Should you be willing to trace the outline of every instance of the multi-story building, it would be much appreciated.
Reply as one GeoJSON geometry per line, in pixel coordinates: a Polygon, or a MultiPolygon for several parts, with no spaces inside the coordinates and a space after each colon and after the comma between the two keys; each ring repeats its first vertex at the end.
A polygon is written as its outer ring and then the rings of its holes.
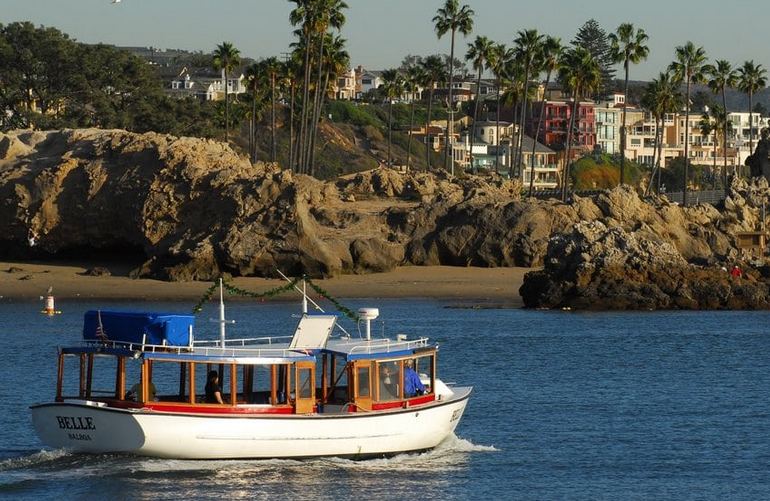
{"type": "MultiPolygon", "coordinates": [[[[527,133],[533,136],[540,116],[541,108],[544,112],[542,134],[544,144],[552,149],[559,150],[565,149],[568,129],[570,122],[574,102],[571,100],[560,99],[545,101],[545,106],[538,102],[532,103],[532,115],[527,122],[527,133]]],[[[573,153],[576,157],[587,151],[592,151],[596,142],[596,125],[595,102],[586,100],[578,102],[577,115],[574,122],[572,140],[573,153]]]]}
{"type": "Polygon", "coordinates": [[[755,147],[760,137],[761,130],[766,127],[770,126],[770,118],[766,117],[762,117],[760,113],[738,112],[730,112],[728,115],[728,120],[731,124],[732,130],[729,141],[733,146],[737,148],[740,165],[743,165],[750,154],[750,147],[755,147]],[[751,115],[752,124],[750,127],[750,116],[751,115]]]}

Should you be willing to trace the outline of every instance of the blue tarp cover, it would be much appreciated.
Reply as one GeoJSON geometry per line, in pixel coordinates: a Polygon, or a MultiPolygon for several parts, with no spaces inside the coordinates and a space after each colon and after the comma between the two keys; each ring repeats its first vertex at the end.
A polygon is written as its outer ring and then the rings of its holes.
{"type": "Polygon", "coordinates": [[[194,324],[194,316],[188,315],[161,313],[98,311],[87,311],[84,316],[83,339],[88,340],[101,340],[118,341],[134,343],[141,343],[145,334],[145,344],[162,345],[164,340],[166,345],[179,346],[187,346],[189,342],[189,330],[194,324]],[[98,335],[99,317],[101,320],[102,330],[104,337],[98,335]]]}

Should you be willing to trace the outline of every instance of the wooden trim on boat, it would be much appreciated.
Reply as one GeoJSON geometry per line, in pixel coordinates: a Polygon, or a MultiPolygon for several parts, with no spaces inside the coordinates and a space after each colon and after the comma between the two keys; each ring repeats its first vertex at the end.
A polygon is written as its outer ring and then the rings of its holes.
{"type": "Polygon", "coordinates": [[[64,353],[59,350],[58,359],[57,381],[56,388],[56,393],[55,402],[62,402],[63,381],[64,367],[64,353]]]}

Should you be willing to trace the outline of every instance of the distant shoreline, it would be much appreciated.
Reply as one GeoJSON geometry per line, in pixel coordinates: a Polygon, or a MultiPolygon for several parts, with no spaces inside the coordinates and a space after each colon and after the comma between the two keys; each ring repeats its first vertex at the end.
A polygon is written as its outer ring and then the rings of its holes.
{"type": "MultiPolygon", "coordinates": [[[[150,279],[132,279],[127,276],[129,265],[95,263],[89,266],[80,262],[22,262],[0,261],[0,301],[37,300],[44,295],[49,287],[53,287],[53,295],[58,299],[119,300],[198,300],[210,285],[210,282],[167,282],[150,279]],[[88,276],[84,274],[88,268],[97,265],[110,269],[112,276],[88,276]]],[[[398,268],[390,272],[360,275],[344,275],[314,282],[334,297],[347,298],[426,298],[455,301],[461,303],[480,303],[492,306],[521,307],[522,303],[518,291],[528,268],[489,268],[434,266],[424,267],[410,266],[398,268]]],[[[281,280],[245,277],[238,277],[231,282],[235,287],[257,292],[264,291],[287,283],[281,280]]],[[[280,298],[291,299],[291,295],[285,295],[280,298]]]]}

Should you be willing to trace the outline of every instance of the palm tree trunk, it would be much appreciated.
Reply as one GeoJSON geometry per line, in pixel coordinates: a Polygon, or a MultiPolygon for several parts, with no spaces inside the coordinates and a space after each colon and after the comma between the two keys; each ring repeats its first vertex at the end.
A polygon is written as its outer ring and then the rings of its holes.
{"type": "Polygon", "coordinates": [[[723,170],[722,174],[723,186],[725,192],[725,196],[727,196],[727,171],[728,167],[727,154],[727,148],[728,126],[726,103],[726,93],[725,86],[722,86],[722,95],[723,107],[725,115],[725,119],[723,125],[723,170]]]}
{"type": "Polygon", "coordinates": [[[661,181],[662,172],[661,171],[662,156],[663,140],[663,130],[665,126],[664,121],[665,119],[663,114],[659,119],[660,121],[660,126],[658,146],[657,167],[658,175],[657,190],[657,194],[660,195],[661,181]]]}
{"type": "MultiPolygon", "coordinates": [[[[714,134],[714,140],[713,163],[713,170],[712,179],[714,175],[715,177],[718,170],[717,164],[718,144],[718,129],[715,129],[714,134]]],[[[712,181],[714,188],[716,183],[712,181]]]]}
{"type": "Polygon", "coordinates": [[[753,92],[750,90],[748,94],[749,96],[749,108],[750,112],[749,116],[750,120],[749,129],[750,134],[749,135],[750,150],[749,155],[753,155],[753,92]]]}
{"type": "Polygon", "coordinates": [[[430,86],[427,114],[425,135],[426,139],[426,172],[430,170],[431,166],[431,139],[430,130],[432,107],[434,87],[434,83],[431,81],[430,86]]]}
{"type": "Polygon", "coordinates": [[[410,121],[408,138],[408,142],[406,162],[406,171],[409,172],[410,167],[411,147],[413,127],[414,116],[415,106],[415,97],[413,93],[412,98],[410,114],[410,121]]]}
{"type": "Polygon", "coordinates": [[[309,91],[310,79],[310,65],[311,39],[309,31],[306,28],[306,34],[305,42],[306,46],[305,51],[304,78],[302,105],[300,116],[300,123],[299,136],[297,142],[297,171],[303,173],[304,169],[306,126],[308,114],[309,91]]]}
{"type": "Polygon", "coordinates": [[[229,102],[228,95],[229,97],[228,88],[228,73],[226,67],[228,63],[226,58],[224,63],[225,67],[224,74],[225,79],[224,83],[225,101],[225,142],[228,142],[229,138],[229,102]]]}
{"type": "Polygon", "coordinates": [[[475,138],[476,127],[476,123],[478,119],[478,111],[480,96],[480,80],[481,80],[483,64],[481,64],[478,71],[477,82],[476,96],[474,108],[474,114],[472,126],[471,131],[471,136],[469,142],[469,149],[470,167],[472,172],[475,172],[473,162],[473,142],[475,138]]]}
{"type": "Polygon", "coordinates": [[[256,163],[256,129],[257,125],[256,110],[256,92],[255,90],[252,100],[252,115],[251,120],[250,141],[250,154],[252,163],[256,163]]]}
{"type": "Polygon", "coordinates": [[[545,107],[547,102],[546,95],[548,85],[550,82],[551,72],[550,69],[547,73],[547,77],[545,83],[543,98],[541,105],[541,109],[534,138],[533,139],[533,145],[531,163],[531,176],[529,190],[529,197],[533,195],[534,188],[535,168],[535,162],[536,146],[538,142],[545,111],[545,107]]]}
{"type": "Polygon", "coordinates": [[[320,116],[320,107],[321,95],[325,92],[325,88],[321,88],[323,77],[323,59],[325,36],[325,28],[319,31],[319,46],[316,85],[313,102],[313,112],[311,115],[311,121],[308,127],[308,131],[309,135],[308,140],[309,145],[307,155],[307,170],[313,175],[315,169],[313,164],[314,158],[314,150],[318,123],[320,116]]]}
{"type": "Polygon", "coordinates": [[[391,149],[392,137],[392,108],[393,102],[392,97],[389,101],[388,122],[388,135],[387,166],[392,167],[391,149]]]}
{"type": "Polygon", "coordinates": [[[526,116],[528,101],[529,75],[529,65],[526,66],[524,77],[524,90],[522,107],[520,115],[520,123],[517,147],[517,167],[521,176],[523,169],[523,141],[524,129],[526,122],[526,116]]]}
{"type": "Polygon", "coordinates": [[[290,117],[289,124],[290,128],[289,147],[289,170],[294,169],[295,151],[294,123],[295,117],[294,118],[295,95],[295,83],[294,79],[291,79],[290,86],[290,117]]]}
{"type": "MultiPolygon", "coordinates": [[[[314,114],[311,141],[309,153],[310,159],[310,172],[313,177],[315,174],[315,152],[318,133],[318,125],[321,119],[320,115],[325,101],[326,94],[325,90],[321,94],[319,101],[314,114]]],[[[323,84],[323,89],[327,89],[330,76],[330,74],[327,70],[323,84]]]]}
{"type": "Polygon", "coordinates": [[[497,85],[496,104],[496,132],[495,136],[496,144],[495,152],[496,150],[495,167],[495,173],[499,175],[499,160],[500,156],[499,152],[500,148],[500,99],[501,95],[500,88],[501,84],[501,80],[498,76],[496,84],[497,85]]]}
{"type": "Polygon", "coordinates": [[[621,145],[620,174],[619,185],[624,185],[625,165],[626,135],[626,122],[628,93],[629,71],[629,61],[626,57],[624,64],[625,71],[624,88],[624,98],[622,118],[620,141],[621,145]]]}
{"type": "Polygon", "coordinates": [[[659,117],[655,114],[655,129],[654,144],[653,157],[651,177],[645,190],[645,195],[647,195],[651,190],[655,180],[655,176],[657,173],[656,163],[657,158],[659,141],[659,117]]]}
{"type": "Polygon", "coordinates": [[[579,89],[576,88],[573,98],[573,107],[569,123],[567,134],[566,154],[564,172],[562,183],[562,201],[566,201],[569,181],[570,165],[571,148],[572,132],[577,112],[579,89]]]}
{"type": "Polygon", "coordinates": [[[276,162],[277,153],[276,136],[276,117],[275,113],[276,109],[275,94],[275,75],[274,71],[271,75],[271,129],[272,139],[271,158],[271,162],[276,162]]]}
{"type": "Polygon", "coordinates": [[[455,34],[455,29],[452,29],[451,41],[450,60],[449,85],[448,92],[448,111],[445,144],[444,160],[445,170],[449,170],[453,176],[454,174],[454,164],[453,155],[450,156],[450,144],[452,135],[453,103],[453,84],[454,56],[455,34]],[[449,164],[451,161],[451,167],[449,164]]]}
{"type": "Polygon", "coordinates": [[[684,165],[683,201],[683,206],[687,208],[687,192],[689,160],[689,122],[690,100],[690,86],[691,80],[689,75],[687,76],[686,91],[686,97],[685,106],[686,104],[685,126],[684,165]]]}

